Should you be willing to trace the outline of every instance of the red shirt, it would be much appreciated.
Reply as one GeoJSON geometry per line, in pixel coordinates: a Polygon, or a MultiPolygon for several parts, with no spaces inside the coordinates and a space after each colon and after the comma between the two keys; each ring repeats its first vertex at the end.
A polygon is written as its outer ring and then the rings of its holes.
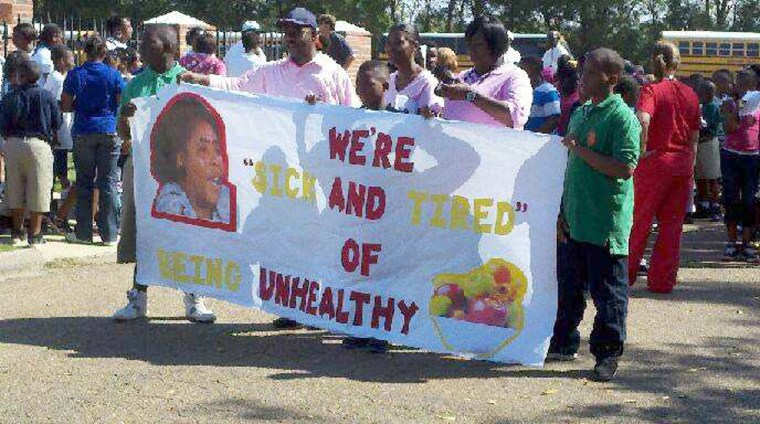
{"type": "Polygon", "coordinates": [[[663,171],[675,176],[685,176],[692,175],[694,171],[694,145],[691,139],[692,132],[700,130],[701,116],[699,100],[694,91],[687,85],[675,80],[666,79],[661,82],[647,85],[642,88],[636,110],[647,113],[651,116],[648,133],[647,152],[651,152],[647,160],[654,160],[663,165],[663,171]]]}

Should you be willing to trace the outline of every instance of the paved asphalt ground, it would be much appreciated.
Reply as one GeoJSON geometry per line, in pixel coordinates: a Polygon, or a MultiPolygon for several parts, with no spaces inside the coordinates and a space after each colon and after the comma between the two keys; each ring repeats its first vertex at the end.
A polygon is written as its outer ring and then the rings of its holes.
{"type": "MultiPolygon", "coordinates": [[[[112,253],[95,259],[55,260],[38,273],[0,280],[0,423],[184,423],[209,422],[356,423],[688,423],[760,423],[760,268],[746,268],[718,262],[723,236],[719,226],[712,225],[686,234],[679,288],[671,295],[651,295],[640,281],[631,294],[628,345],[617,380],[603,385],[588,380],[592,359],[585,344],[580,360],[537,369],[463,360],[401,348],[379,355],[342,350],[338,339],[320,331],[274,332],[267,314],[213,301],[208,302],[220,319],[215,325],[194,325],[177,318],[182,312],[180,295],[175,291],[157,288],[150,291],[150,322],[117,325],[107,317],[121,305],[131,282],[131,267],[113,264],[112,253]]],[[[583,325],[585,343],[594,310],[590,307],[583,325]]]]}

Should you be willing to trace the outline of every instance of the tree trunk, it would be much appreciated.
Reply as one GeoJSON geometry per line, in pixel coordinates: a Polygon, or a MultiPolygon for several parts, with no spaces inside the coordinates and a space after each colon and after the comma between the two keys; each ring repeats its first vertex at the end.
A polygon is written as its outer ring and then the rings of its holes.
{"type": "Polygon", "coordinates": [[[449,0],[448,3],[446,14],[446,29],[447,33],[452,31],[453,20],[456,8],[456,6],[457,0],[449,0]]]}

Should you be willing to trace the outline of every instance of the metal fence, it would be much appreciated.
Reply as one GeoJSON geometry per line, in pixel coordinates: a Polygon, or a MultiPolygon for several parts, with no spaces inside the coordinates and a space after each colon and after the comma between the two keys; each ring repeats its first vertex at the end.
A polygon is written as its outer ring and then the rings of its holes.
{"type": "MultiPolygon", "coordinates": [[[[106,27],[105,20],[84,20],[80,18],[69,16],[65,16],[55,19],[35,17],[31,22],[39,33],[46,24],[55,23],[62,29],[65,44],[73,51],[76,65],[82,64],[86,59],[84,52],[84,45],[88,38],[95,34],[106,35],[106,27]]],[[[261,46],[268,60],[276,60],[284,57],[285,51],[282,41],[282,34],[277,32],[262,32],[261,37],[261,46]]],[[[240,42],[242,34],[238,31],[227,29],[218,29],[211,32],[216,35],[217,45],[217,56],[223,58],[233,44],[240,42]]],[[[11,39],[12,35],[10,29],[12,23],[2,21],[2,52],[4,59],[12,49],[11,39]]],[[[127,44],[139,51],[139,36],[144,28],[144,24],[135,20],[131,20],[134,31],[131,39],[127,44]]],[[[20,15],[14,23],[21,23],[20,15]]]]}

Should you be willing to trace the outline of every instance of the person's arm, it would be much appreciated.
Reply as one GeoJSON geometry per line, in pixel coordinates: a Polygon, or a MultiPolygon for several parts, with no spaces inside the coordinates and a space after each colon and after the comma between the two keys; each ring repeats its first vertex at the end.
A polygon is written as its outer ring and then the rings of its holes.
{"type": "Polygon", "coordinates": [[[67,113],[74,112],[74,97],[70,94],[64,91],[61,95],[61,106],[60,108],[62,112],[67,113]]]}
{"type": "Polygon", "coordinates": [[[344,61],[343,68],[346,70],[348,70],[354,62],[355,61],[355,57],[351,54],[347,56],[344,61]]]}
{"type": "Polygon", "coordinates": [[[724,113],[724,128],[727,133],[733,133],[739,130],[741,126],[740,118],[736,112],[727,109],[724,113]]]}
{"type": "Polygon", "coordinates": [[[651,116],[648,112],[638,111],[636,114],[642,129],[640,139],[640,151],[643,156],[646,152],[647,145],[648,139],[648,133],[651,120],[651,116]]]}
{"type": "MultiPolygon", "coordinates": [[[[489,96],[477,93],[475,98],[474,105],[482,110],[497,121],[508,127],[513,127],[512,111],[508,102],[497,100],[489,96]]],[[[454,84],[442,84],[440,91],[443,97],[450,100],[461,101],[465,101],[467,94],[474,91],[470,86],[462,83],[456,83],[454,84]]]]}
{"type": "Polygon", "coordinates": [[[595,170],[603,174],[613,178],[624,179],[628,179],[632,177],[634,169],[626,164],[618,161],[610,157],[602,155],[592,150],[577,144],[577,138],[573,135],[568,135],[561,141],[568,149],[579,157],[595,170]]]}
{"type": "Polygon", "coordinates": [[[558,125],[559,121],[559,115],[553,115],[546,118],[545,122],[536,131],[543,134],[549,134],[553,133],[556,129],[558,125]]]}

